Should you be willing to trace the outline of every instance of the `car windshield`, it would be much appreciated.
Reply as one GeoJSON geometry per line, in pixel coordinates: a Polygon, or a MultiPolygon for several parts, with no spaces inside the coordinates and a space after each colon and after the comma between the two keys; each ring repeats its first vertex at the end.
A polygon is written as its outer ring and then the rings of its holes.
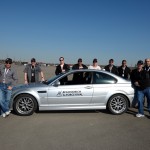
{"type": "Polygon", "coordinates": [[[41,82],[44,84],[48,84],[47,85],[49,84],[64,74],[60,74],[55,76],[54,76],[45,81],[41,82]]]}

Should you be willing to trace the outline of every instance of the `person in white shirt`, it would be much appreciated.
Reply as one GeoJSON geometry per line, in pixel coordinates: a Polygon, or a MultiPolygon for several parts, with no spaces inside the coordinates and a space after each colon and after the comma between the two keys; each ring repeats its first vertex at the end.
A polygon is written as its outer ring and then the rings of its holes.
{"type": "Polygon", "coordinates": [[[94,59],[93,60],[93,65],[91,65],[87,68],[90,69],[94,69],[101,70],[101,68],[98,64],[98,62],[96,58],[94,59]]]}

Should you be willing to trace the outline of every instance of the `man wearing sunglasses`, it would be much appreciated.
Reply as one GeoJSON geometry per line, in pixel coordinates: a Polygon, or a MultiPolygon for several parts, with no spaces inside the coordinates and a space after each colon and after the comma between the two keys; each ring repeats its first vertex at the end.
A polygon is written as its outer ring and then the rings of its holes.
{"type": "Polygon", "coordinates": [[[12,65],[12,60],[11,58],[7,58],[5,61],[5,65],[0,67],[0,113],[2,117],[5,117],[9,115],[10,114],[9,105],[11,97],[12,90],[13,86],[15,86],[17,83],[18,79],[16,71],[12,68],[11,63],[12,65]]]}
{"type": "MultiPolygon", "coordinates": [[[[74,83],[77,84],[83,84],[84,83],[83,72],[77,72],[79,73],[74,73],[73,78],[74,83]]],[[[78,61],[78,63],[73,65],[72,69],[75,70],[84,69],[88,69],[88,67],[82,63],[82,58],[79,58],[78,61]]]]}
{"type": "MultiPolygon", "coordinates": [[[[64,73],[70,70],[70,68],[68,64],[65,64],[64,59],[64,57],[60,57],[59,59],[60,63],[56,68],[55,73],[57,75],[63,73],[64,73]]],[[[64,78],[60,81],[61,85],[62,85],[69,80],[68,79],[67,77],[65,78],[64,78]]]]}

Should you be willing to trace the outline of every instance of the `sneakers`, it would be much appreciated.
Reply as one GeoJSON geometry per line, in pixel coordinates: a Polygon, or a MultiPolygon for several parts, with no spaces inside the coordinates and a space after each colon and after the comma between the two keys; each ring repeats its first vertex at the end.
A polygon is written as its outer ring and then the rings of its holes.
{"type": "Polygon", "coordinates": [[[9,115],[11,111],[8,111],[4,113],[7,115],[8,116],[9,115]]]}
{"type": "Polygon", "coordinates": [[[4,113],[0,116],[2,116],[4,118],[8,116],[9,116],[9,115],[11,111],[8,111],[4,113]]]}
{"type": "Polygon", "coordinates": [[[144,115],[138,113],[137,115],[136,113],[136,117],[140,117],[138,118],[143,117],[144,117],[144,115]]]}
{"type": "Polygon", "coordinates": [[[4,113],[1,115],[4,119],[6,116],[6,114],[4,113]]]}

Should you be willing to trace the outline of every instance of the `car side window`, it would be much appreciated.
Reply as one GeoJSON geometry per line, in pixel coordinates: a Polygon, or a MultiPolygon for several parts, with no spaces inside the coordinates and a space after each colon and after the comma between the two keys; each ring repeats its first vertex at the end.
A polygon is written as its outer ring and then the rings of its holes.
{"type": "Polygon", "coordinates": [[[99,72],[95,72],[94,74],[94,78],[93,83],[96,84],[113,84],[117,82],[117,80],[113,77],[107,74],[99,72]]]}
{"type": "Polygon", "coordinates": [[[72,85],[87,84],[91,84],[91,73],[90,72],[80,71],[82,72],[78,72],[70,74],[60,79],[60,81],[61,85],[72,85]]]}

